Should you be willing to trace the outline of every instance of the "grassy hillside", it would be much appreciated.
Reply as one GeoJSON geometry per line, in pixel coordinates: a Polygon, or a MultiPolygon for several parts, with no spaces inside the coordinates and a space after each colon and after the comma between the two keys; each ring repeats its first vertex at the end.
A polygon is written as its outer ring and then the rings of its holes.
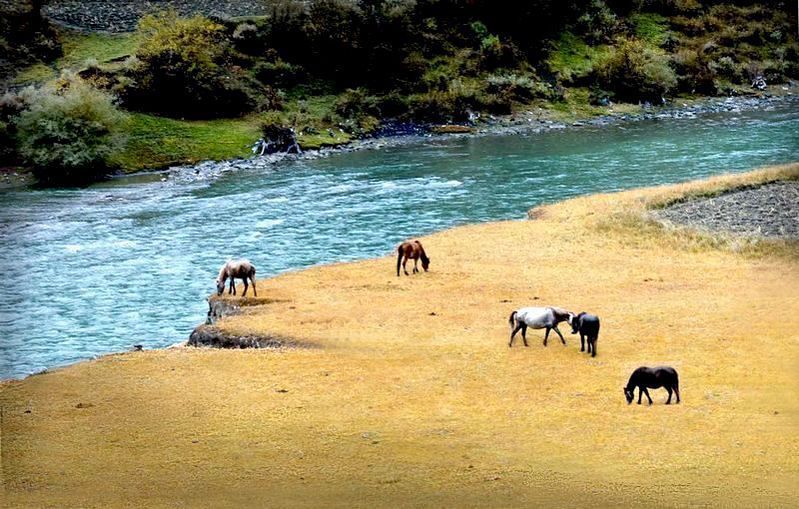
{"type": "MultiPolygon", "coordinates": [[[[488,2],[411,2],[381,3],[316,0],[275,4],[269,15],[218,20],[180,18],[173,13],[150,19],[134,34],[82,33],[64,29],[49,38],[61,55],[50,59],[26,53],[10,83],[14,86],[47,82],[65,70],[75,71],[120,99],[121,106],[135,114],[129,126],[131,145],[111,159],[128,171],[188,161],[242,156],[258,137],[254,127],[294,128],[304,149],[339,144],[373,132],[384,119],[430,123],[466,123],[471,119],[543,110],[554,118],[575,118],[634,110],[641,103],[710,95],[752,94],[751,80],[761,75],[772,86],[799,77],[799,47],[795,35],[795,12],[784,3],[664,2],[635,3],[611,0],[599,0],[569,7],[567,3],[535,0],[524,9],[496,9],[488,2]],[[197,124],[187,119],[225,119],[197,124]]],[[[0,144],[13,149],[13,112],[0,107],[0,144]]],[[[48,37],[36,31],[30,38],[40,42],[48,37]]],[[[32,27],[42,25],[28,16],[32,27]]]]}
{"type": "Polygon", "coordinates": [[[248,505],[319,507],[473,506],[510,507],[794,506],[799,473],[799,414],[797,364],[799,360],[799,264],[796,243],[748,242],[660,227],[644,218],[646,209],[681,197],[779,178],[799,178],[799,164],[694,183],[579,198],[535,209],[533,219],[462,227],[422,238],[432,259],[431,272],[397,279],[393,257],[314,268],[259,281],[259,299],[250,299],[247,313],[221,322],[227,332],[286,335],[316,348],[272,350],[167,350],[115,355],[1,385],[4,488],[7,506],[101,507],[199,505],[221,507],[248,505]],[[508,316],[517,306],[548,304],[595,312],[603,319],[596,359],[580,353],[573,335],[565,348],[555,339],[544,349],[540,332],[529,332],[531,346],[507,348],[508,316]],[[653,391],[654,406],[626,405],[621,389],[634,367],[667,363],[679,370],[683,403],[665,407],[665,391],[653,391]]]}

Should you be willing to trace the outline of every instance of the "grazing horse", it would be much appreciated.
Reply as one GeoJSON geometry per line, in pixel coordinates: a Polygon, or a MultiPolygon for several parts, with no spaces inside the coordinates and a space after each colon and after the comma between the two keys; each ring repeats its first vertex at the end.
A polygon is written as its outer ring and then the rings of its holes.
{"type": "Polygon", "coordinates": [[[509,318],[509,322],[511,329],[509,344],[511,348],[516,333],[521,330],[525,347],[529,346],[526,339],[526,331],[528,327],[535,329],[546,329],[543,345],[547,346],[548,337],[550,330],[554,330],[560,337],[563,344],[566,345],[565,340],[557,327],[557,324],[564,321],[571,321],[574,316],[574,314],[561,308],[555,307],[525,307],[512,312],[509,318]]]}
{"type": "Polygon", "coordinates": [[[640,406],[643,393],[647,396],[650,405],[652,404],[652,400],[647,389],[664,387],[668,392],[668,399],[665,404],[671,404],[672,392],[676,393],[677,403],[680,403],[679,384],[677,371],[670,367],[663,366],[654,368],[644,367],[640,367],[633,372],[626,387],[624,387],[624,392],[628,405],[633,401],[635,388],[638,387],[639,393],[638,403],[640,406]]]}
{"type": "Polygon", "coordinates": [[[595,357],[596,355],[596,344],[600,327],[600,321],[597,316],[583,312],[581,312],[571,320],[572,329],[571,334],[580,333],[581,345],[581,352],[585,351],[585,344],[587,338],[588,346],[588,353],[595,357]]]}
{"type": "Polygon", "coordinates": [[[413,259],[414,263],[413,274],[420,272],[417,267],[418,260],[421,259],[424,271],[427,272],[430,264],[430,259],[426,254],[420,241],[415,240],[413,241],[406,241],[397,247],[398,254],[397,263],[397,276],[400,277],[400,267],[401,265],[405,275],[409,275],[406,268],[407,259],[413,259]]]}
{"type": "Polygon", "coordinates": [[[244,284],[244,291],[241,297],[246,296],[248,285],[248,280],[252,282],[254,294],[257,298],[257,292],[255,279],[256,269],[248,260],[230,260],[223,265],[216,280],[217,292],[220,296],[224,291],[226,279],[230,278],[230,285],[229,292],[236,296],[235,279],[242,279],[244,284]]]}

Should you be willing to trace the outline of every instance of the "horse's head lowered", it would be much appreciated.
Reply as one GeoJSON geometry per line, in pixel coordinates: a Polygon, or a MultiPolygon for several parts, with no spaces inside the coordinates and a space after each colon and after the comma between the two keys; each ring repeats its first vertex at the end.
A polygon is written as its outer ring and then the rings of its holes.
{"type": "Polygon", "coordinates": [[[629,387],[624,387],[623,390],[628,404],[631,404],[632,401],[634,396],[633,391],[628,388],[629,387]]]}
{"type": "Polygon", "coordinates": [[[568,321],[572,328],[571,334],[575,334],[579,331],[580,321],[580,317],[586,313],[579,313],[581,314],[575,316],[572,312],[570,315],[568,321]]]}
{"type": "Polygon", "coordinates": [[[425,272],[427,272],[429,268],[431,259],[425,255],[421,256],[422,266],[425,272]]]}
{"type": "Polygon", "coordinates": [[[217,289],[217,294],[220,295],[224,292],[225,283],[227,279],[228,275],[227,263],[221,267],[217,278],[215,282],[217,289]]]}

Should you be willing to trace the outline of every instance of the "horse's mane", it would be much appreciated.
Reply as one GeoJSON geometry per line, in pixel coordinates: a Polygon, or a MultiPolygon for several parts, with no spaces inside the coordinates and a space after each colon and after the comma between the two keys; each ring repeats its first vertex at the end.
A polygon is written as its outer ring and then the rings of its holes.
{"type": "Polygon", "coordinates": [[[555,316],[567,316],[572,313],[569,311],[559,307],[551,306],[550,305],[550,309],[557,315],[555,316]]]}
{"type": "Polygon", "coordinates": [[[424,249],[420,241],[416,240],[413,242],[419,247],[420,253],[420,257],[422,261],[422,262],[427,263],[429,262],[429,258],[428,258],[424,249]]]}

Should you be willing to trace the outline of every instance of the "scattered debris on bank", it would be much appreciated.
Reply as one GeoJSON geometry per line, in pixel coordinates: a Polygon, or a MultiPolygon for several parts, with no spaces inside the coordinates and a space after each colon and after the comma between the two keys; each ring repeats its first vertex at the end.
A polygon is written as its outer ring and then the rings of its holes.
{"type": "Polygon", "coordinates": [[[740,235],[779,238],[799,239],[799,181],[793,180],[768,183],[758,187],[736,190],[713,197],[693,199],[677,203],[654,213],[655,217],[670,223],[688,225],[702,230],[713,231],[725,231],[740,235]]]}

